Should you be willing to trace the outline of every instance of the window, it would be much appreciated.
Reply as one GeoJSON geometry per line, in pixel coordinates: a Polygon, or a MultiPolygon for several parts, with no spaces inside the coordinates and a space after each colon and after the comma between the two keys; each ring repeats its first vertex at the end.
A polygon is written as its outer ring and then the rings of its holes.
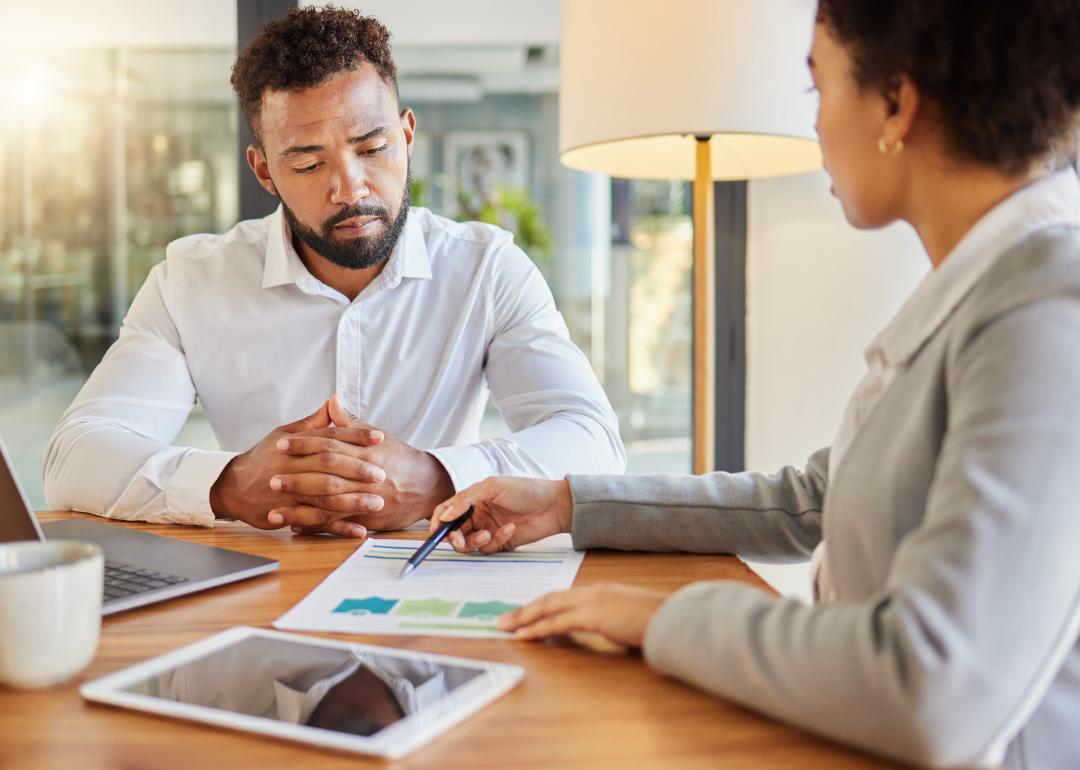
{"type": "MultiPolygon", "coordinates": [[[[220,232],[235,223],[237,195],[235,148],[236,111],[228,82],[233,50],[89,50],[60,55],[54,52],[25,56],[14,80],[21,108],[0,114],[0,198],[7,202],[0,212],[0,430],[33,505],[42,508],[41,473],[44,451],[54,425],[115,337],[127,306],[170,240],[194,232],[220,232]]],[[[184,434],[188,445],[214,446],[205,422],[196,414],[184,434]]]]}

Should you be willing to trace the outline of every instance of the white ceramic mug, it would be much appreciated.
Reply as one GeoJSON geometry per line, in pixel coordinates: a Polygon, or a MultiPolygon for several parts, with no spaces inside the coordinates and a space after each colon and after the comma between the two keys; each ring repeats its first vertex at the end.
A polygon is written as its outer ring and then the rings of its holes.
{"type": "Polygon", "coordinates": [[[83,669],[93,658],[99,640],[103,591],[104,558],[101,549],[93,544],[75,541],[28,541],[0,544],[0,684],[26,688],[47,686],[65,681],[83,669]]]}

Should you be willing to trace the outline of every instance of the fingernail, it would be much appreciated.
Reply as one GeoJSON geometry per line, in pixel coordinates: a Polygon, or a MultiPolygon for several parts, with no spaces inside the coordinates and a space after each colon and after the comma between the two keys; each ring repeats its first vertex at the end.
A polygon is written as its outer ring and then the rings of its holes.
{"type": "Polygon", "coordinates": [[[289,449],[289,443],[287,439],[280,439],[276,444],[276,449],[284,451],[289,449]]]}
{"type": "Polygon", "coordinates": [[[297,526],[293,526],[291,529],[293,533],[297,534],[301,534],[303,530],[302,529],[301,527],[297,526]]]}
{"type": "Polygon", "coordinates": [[[373,473],[373,478],[374,476],[376,482],[383,482],[386,478],[386,473],[380,469],[373,473]]]}
{"type": "Polygon", "coordinates": [[[270,487],[274,490],[282,490],[282,484],[281,480],[277,477],[273,477],[270,481],[270,487]]]}
{"type": "Polygon", "coordinates": [[[353,536],[358,538],[362,538],[366,536],[367,532],[366,528],[360,526],[356,526],[352,528],[352,532],[353,536]]]}
{"type": "Polygon", "coordinates": [[[374,430],[369,432],[369,435],[371,440],[377,441],[381,441],[384,437],[384,433],[382,431],[374,430]]]}
{"type": "Polygon", "coordinates": [[[284,523],[284,517],[280,513],[272,512],[268,514],[267,519],[269,523],[277,525],[284,523]]]}
{"type": "Polygon", "coordinates": [[[480,533],[477,537],[477,542],[480,544],[485,544],[491,540],[491,535],[485,530],[480,533]]]}
{"type": "Polygon", "coordinates": [[[454,518],[453,514],[454,512],[451,507],[447,507],[439,516],[440,520],[445,521],[449,521],[454,518]]]}

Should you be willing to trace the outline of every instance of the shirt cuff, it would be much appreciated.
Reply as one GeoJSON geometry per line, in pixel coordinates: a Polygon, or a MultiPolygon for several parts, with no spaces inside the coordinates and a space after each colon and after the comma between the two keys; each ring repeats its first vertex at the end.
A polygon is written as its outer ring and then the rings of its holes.
{"type": "Polygon", "coordinates": [[[426,451],[440,462],[449,475],[456,493],[468,487],[493,475],[493,469],[491,463],[482,449],[478,447],[466,445],[439,448],[426,451]]]}
{"type": "Polygon", "coordinates": [[[228,463],[240,453],[219,451],[191,450],[183,458],[167,482],[165,492],[167,514],[169,522],[213,527],[216,517],[209,500],[210,490],[228,463]]]}

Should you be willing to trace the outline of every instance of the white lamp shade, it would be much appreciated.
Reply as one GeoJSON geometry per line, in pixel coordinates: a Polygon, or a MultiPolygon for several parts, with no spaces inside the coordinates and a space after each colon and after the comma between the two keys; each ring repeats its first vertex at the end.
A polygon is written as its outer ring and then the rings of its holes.
{"type": "Polygon", "coordinates": [[[819,169],[822,161],[814,130],[816,97],[807,90],[811,82],[806,63],[812,35],[816,2],[805,0],[562,0],[560,103],[560,155],[567,167],[627,178],[656,179],[694,179],[695,136],[711,135],[712,177],[719,180],[782,175],[819,169]]]}

